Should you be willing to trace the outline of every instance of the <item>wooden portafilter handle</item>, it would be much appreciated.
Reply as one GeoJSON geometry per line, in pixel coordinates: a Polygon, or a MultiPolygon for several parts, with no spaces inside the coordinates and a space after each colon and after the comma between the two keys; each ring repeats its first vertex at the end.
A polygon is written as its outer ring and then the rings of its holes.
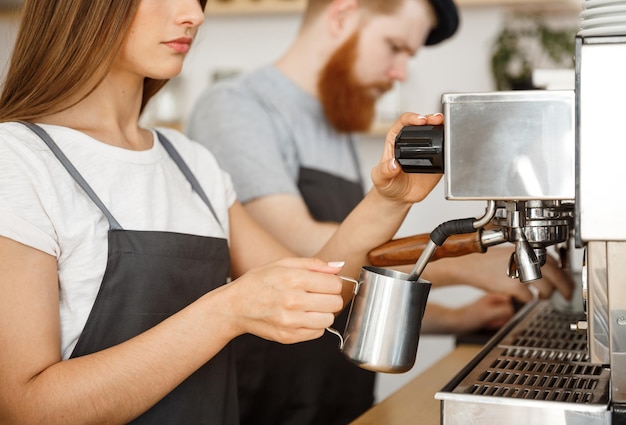
{"type": "MultiPolygon", "coordinates": [[[[368,254],[368,259],[371,265],[383,267],[411,264],[417,261],[430,240],[430,234],[419,234],[417,235],[391,240],[371,250],[368,254]]],[[[445,241],[434,253],[430,260],[431,261],[447,257],[455,257],[473,253],[484,253],[486,249],[481,240],[482,230],[468,234],[451,235],[445,241]]]]}

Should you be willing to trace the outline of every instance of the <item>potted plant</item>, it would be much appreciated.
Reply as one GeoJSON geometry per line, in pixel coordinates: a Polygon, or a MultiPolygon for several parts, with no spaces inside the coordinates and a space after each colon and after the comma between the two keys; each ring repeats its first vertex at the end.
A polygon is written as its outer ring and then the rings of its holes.
{"type": "Polygon", "coordinates": [[[574,60],[575,38],[577,28],[568,27],[558,28],[549,26],[539,14],[516,14],[504,27],[496,37],[492,46],[491,69],[497,90],[534,89],[532,82],[532,72],[536,67],[572,68],[574,60]]]}

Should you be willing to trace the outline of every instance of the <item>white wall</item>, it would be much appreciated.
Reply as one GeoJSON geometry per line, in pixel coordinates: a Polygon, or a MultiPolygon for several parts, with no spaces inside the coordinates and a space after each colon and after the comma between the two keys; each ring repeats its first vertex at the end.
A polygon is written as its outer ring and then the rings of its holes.
{"type": "MultiPolygon", "coordinates": [[[[447,92],[489,91],[494,89],[489,70],[490,44],[505,20],[506,10],[502,7],[473,7],[461,9],[461,26],[459,32],[450,40],[438,46],[425,48],[411,61],[408,81],[400,84],[391,102],[387,99],[387,108],[396,106],[398,112],[410,110],[421,113],[439,112],[441,94],[447,92]]],[[[208,17],[188,58],[180,80],[183,117],[187,116],[201,90],[209,84],[215,71],[234,69],[241,71],[247,71],[273,61],[285,50],[298,28],[299,18],[297,14],[260,16],[208,17]]],[[[443,197],[443,188],[440,184],[426,200],[412,209],[398,236],[429,232],[440,223],[449,219],[482,215],[485,207],[484,203],[446,201],[443,197]]],[[[454,347],[454,339],[446,336],[422,336],[416,366],[409,372],[399,375],[380,375],[376,399],[383,399],[454,347]]],[[[368,175],[372,166],[377,163],[381,152],[382,137],[363,137],[360,151],[364,174],[368,175]]],[[[470,288],[432,290],[430,299],[450,305],[457,305],[477,295],[477,291],[470,288]]],[[[15,20],[0,17],[0,64],[7,64],[17,25],[15,20]]],[[[576,14],[570,18],[576,20],[576,14]]]]}
{"type": "Polygon", "coordinates": [[[19,22],[14,18],[7,15],[5,16],[0,13],[0,77],[4,76],[10,58],[19,22]]]}

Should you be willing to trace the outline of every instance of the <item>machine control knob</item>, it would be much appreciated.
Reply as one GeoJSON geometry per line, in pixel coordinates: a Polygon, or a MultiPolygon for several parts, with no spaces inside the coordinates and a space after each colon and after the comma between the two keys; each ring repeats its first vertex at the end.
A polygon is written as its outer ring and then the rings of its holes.
{"type": "Polygon", "coordinates": [[[395,156],[396,160],[400,165],[404,172],[409,173],[442,174],[444,171],[444,129],[443,125],[426,125],[424,126],[405,126],[396,137],[395,146],[395,156]]]}

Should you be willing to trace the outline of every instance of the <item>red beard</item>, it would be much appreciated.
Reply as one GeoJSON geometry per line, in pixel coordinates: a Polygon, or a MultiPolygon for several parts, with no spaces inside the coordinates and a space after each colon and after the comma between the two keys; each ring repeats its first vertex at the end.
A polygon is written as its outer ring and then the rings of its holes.
{"type": "Polygon", "coordinates": [[[321,72],[318,84],[318,93],[327,119],[338,132],[363,132],[369,130],[375,118],[377,97],[373,93],[386,92],[392,88],[392,83],[364,85],[359,82],[354,74],[354,66],[356,62],[359,33],[357,32],[348,39],[331,57],[321,72]]]}

